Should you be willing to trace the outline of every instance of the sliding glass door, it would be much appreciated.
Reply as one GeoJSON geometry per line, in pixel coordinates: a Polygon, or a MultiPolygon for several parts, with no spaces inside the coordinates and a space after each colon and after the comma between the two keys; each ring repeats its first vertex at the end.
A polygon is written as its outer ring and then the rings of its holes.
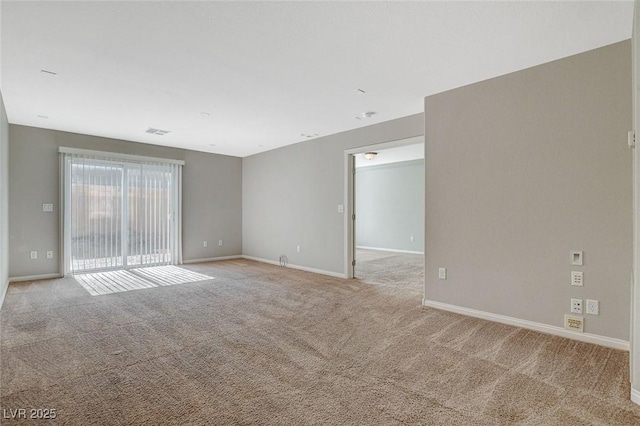
{"type": "Polygon", "coordinates": [[[65,162],[65,272],[78,273],[146,266],[166,265],[180,263],[179,221],[180,191],[181,166],[174,164],[129,162],[66,154],[65,162]]]}

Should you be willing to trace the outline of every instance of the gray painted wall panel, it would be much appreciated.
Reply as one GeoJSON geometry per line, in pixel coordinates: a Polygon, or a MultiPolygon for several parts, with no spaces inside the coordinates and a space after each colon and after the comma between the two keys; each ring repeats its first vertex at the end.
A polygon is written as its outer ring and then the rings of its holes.
{"type": "Polygon", "coordinates": [[[344,203],[344,154],[347,149],[370,145],[422,135],[424,122],[422,113],[411,116],[280,148],[243,159],[243,250],[245,255],[276,261],[282,253],[287,256],[291,264],[342,274],[344,270],[344,213],[338,213],[337,206],[344,203]],[[296,252],[296,245],[301,245],[301,253],[296,252]]]}
{"type": "Polygon", "coordinates": [[[423,252],[424,248],[424,160],[416,160],[373,166],[357,168],[356,179],[356,240],[358,246],[377,248],[423,252]],[[414,236],[414,242],[409,238],[414,236]]]}
{"type": "Polygon", "coordinates": [[[632,196],[631,153],[626,144],[627,131],[631,129],[631,45],[626,41],[529,69],[425,98],[426,184],[426,299],[562,327],[564,314],[570,313],[570,298],[600,300],[600,316],[585,315],[585,332],[629,340],[629,279],[632,266],[632,196]],[[570,266],[569,250],[584,250],[584,267],[570,266]],[[584,287],[571,287],[570,270],[584,270],[584,287]],[[438,280],[438,267],[448,267],[448,280],[438,280]]]}
{"type": "Polygon", "coordinates": [[[54,273],[58,272],[59,196],[59,164],[57,151],[60,146],[182,160],[186,161],[183,173],[183,260],[187,260],[242,254],[241,190],[242,186],[242,160],[238,158],[104,138],[15,125],[10,125],[11,139],[9,144],[10,172],[9,196],[10,202],[9,216],[10,226],[10,261],[9,274],[13,277],[54,273]],[[54,203],[54,213],[46,213],[41,210],[44,202],[54,203]],[[30,250],[38,250],[38,260],[29,260],[30,250]],[[46,259],[46,250],[54,250],[54,259],[46,259]],[[218,239],[223,239],[224,247],[218,247],[218,239]],[[202,245],[206,238],[209,243],[207,249],[202,245]]]}

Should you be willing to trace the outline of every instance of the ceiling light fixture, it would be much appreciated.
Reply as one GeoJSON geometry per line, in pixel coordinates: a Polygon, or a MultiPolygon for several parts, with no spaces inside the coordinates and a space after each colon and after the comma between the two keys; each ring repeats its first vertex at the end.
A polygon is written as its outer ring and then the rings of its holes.
{"type": "Polygon", "coordinates": [[[49,116],[41,115],[37,115],[38,118],[47,119],[49,118],[49,116]]]}
{"type": "Polygon", "coordinates": [[[55,76],[57,75],[57,73],[52,71],[41,69],[41,73],[43,73],[55,76]]]}
{"type": "Polygon", "coordinates": [[[209,144],[209,146],[214,147],[217,145],[215,144],[209,144]]]}
{"type": "Polygon", "coordinates": [[[319,136],[317,133],[310,134],[302,133],[301,132],[300,136],[308,138],[311,138],[319,136]]]}
{"type": "Polygon", "coordinates": [[[364,158],[368,160],[370,160],[374,159],[377,155],[379,153],[375,152],[367,152],[365,153],[364,154],[364,158]]]}
{"type": "Polygon", "coordinates": [[[206,112],[201,112],[200,115],[202,115],[204,117],[210,116],[210,113],[206,112]]]}
{"type": "Polygon", "coordinates": [[[360,95],[362,95],[366,93],[366,91],[358,88],[358,89],[355,90],[355,94],[360,95]]]}

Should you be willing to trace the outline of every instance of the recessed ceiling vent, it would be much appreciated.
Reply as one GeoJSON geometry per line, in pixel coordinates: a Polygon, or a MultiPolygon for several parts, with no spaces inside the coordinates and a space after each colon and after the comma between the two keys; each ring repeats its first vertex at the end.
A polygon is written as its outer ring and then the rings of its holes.
{"type": "Polygon", "coordinates": [[[171,132],[167,130],[163,130],[155,128],[148,128],[145,132],[145,133],[157,135],[161,136],[169,133],[171,132]]]}

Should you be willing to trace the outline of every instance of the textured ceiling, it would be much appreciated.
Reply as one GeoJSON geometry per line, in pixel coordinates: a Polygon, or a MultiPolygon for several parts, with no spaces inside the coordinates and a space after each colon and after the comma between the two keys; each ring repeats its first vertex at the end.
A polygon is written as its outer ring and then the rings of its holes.
{"type": "Polygon", "coordinates": [[[1,87],[10,123],[12,123],[239,156],[244,156],[309,139],[306,135],[327,135],[421,112],[425,96],[631,38],[632,1],[612,2],[200,2],[1,2],[1,87]],[[150,127],[171,131],[163,136],[144,133],[150,127]],[[373,117],[360,120],[354,118],[367,111],[376,111],[373,117]],[[355,94],[360,87],[366,94],[355,94]]]}

